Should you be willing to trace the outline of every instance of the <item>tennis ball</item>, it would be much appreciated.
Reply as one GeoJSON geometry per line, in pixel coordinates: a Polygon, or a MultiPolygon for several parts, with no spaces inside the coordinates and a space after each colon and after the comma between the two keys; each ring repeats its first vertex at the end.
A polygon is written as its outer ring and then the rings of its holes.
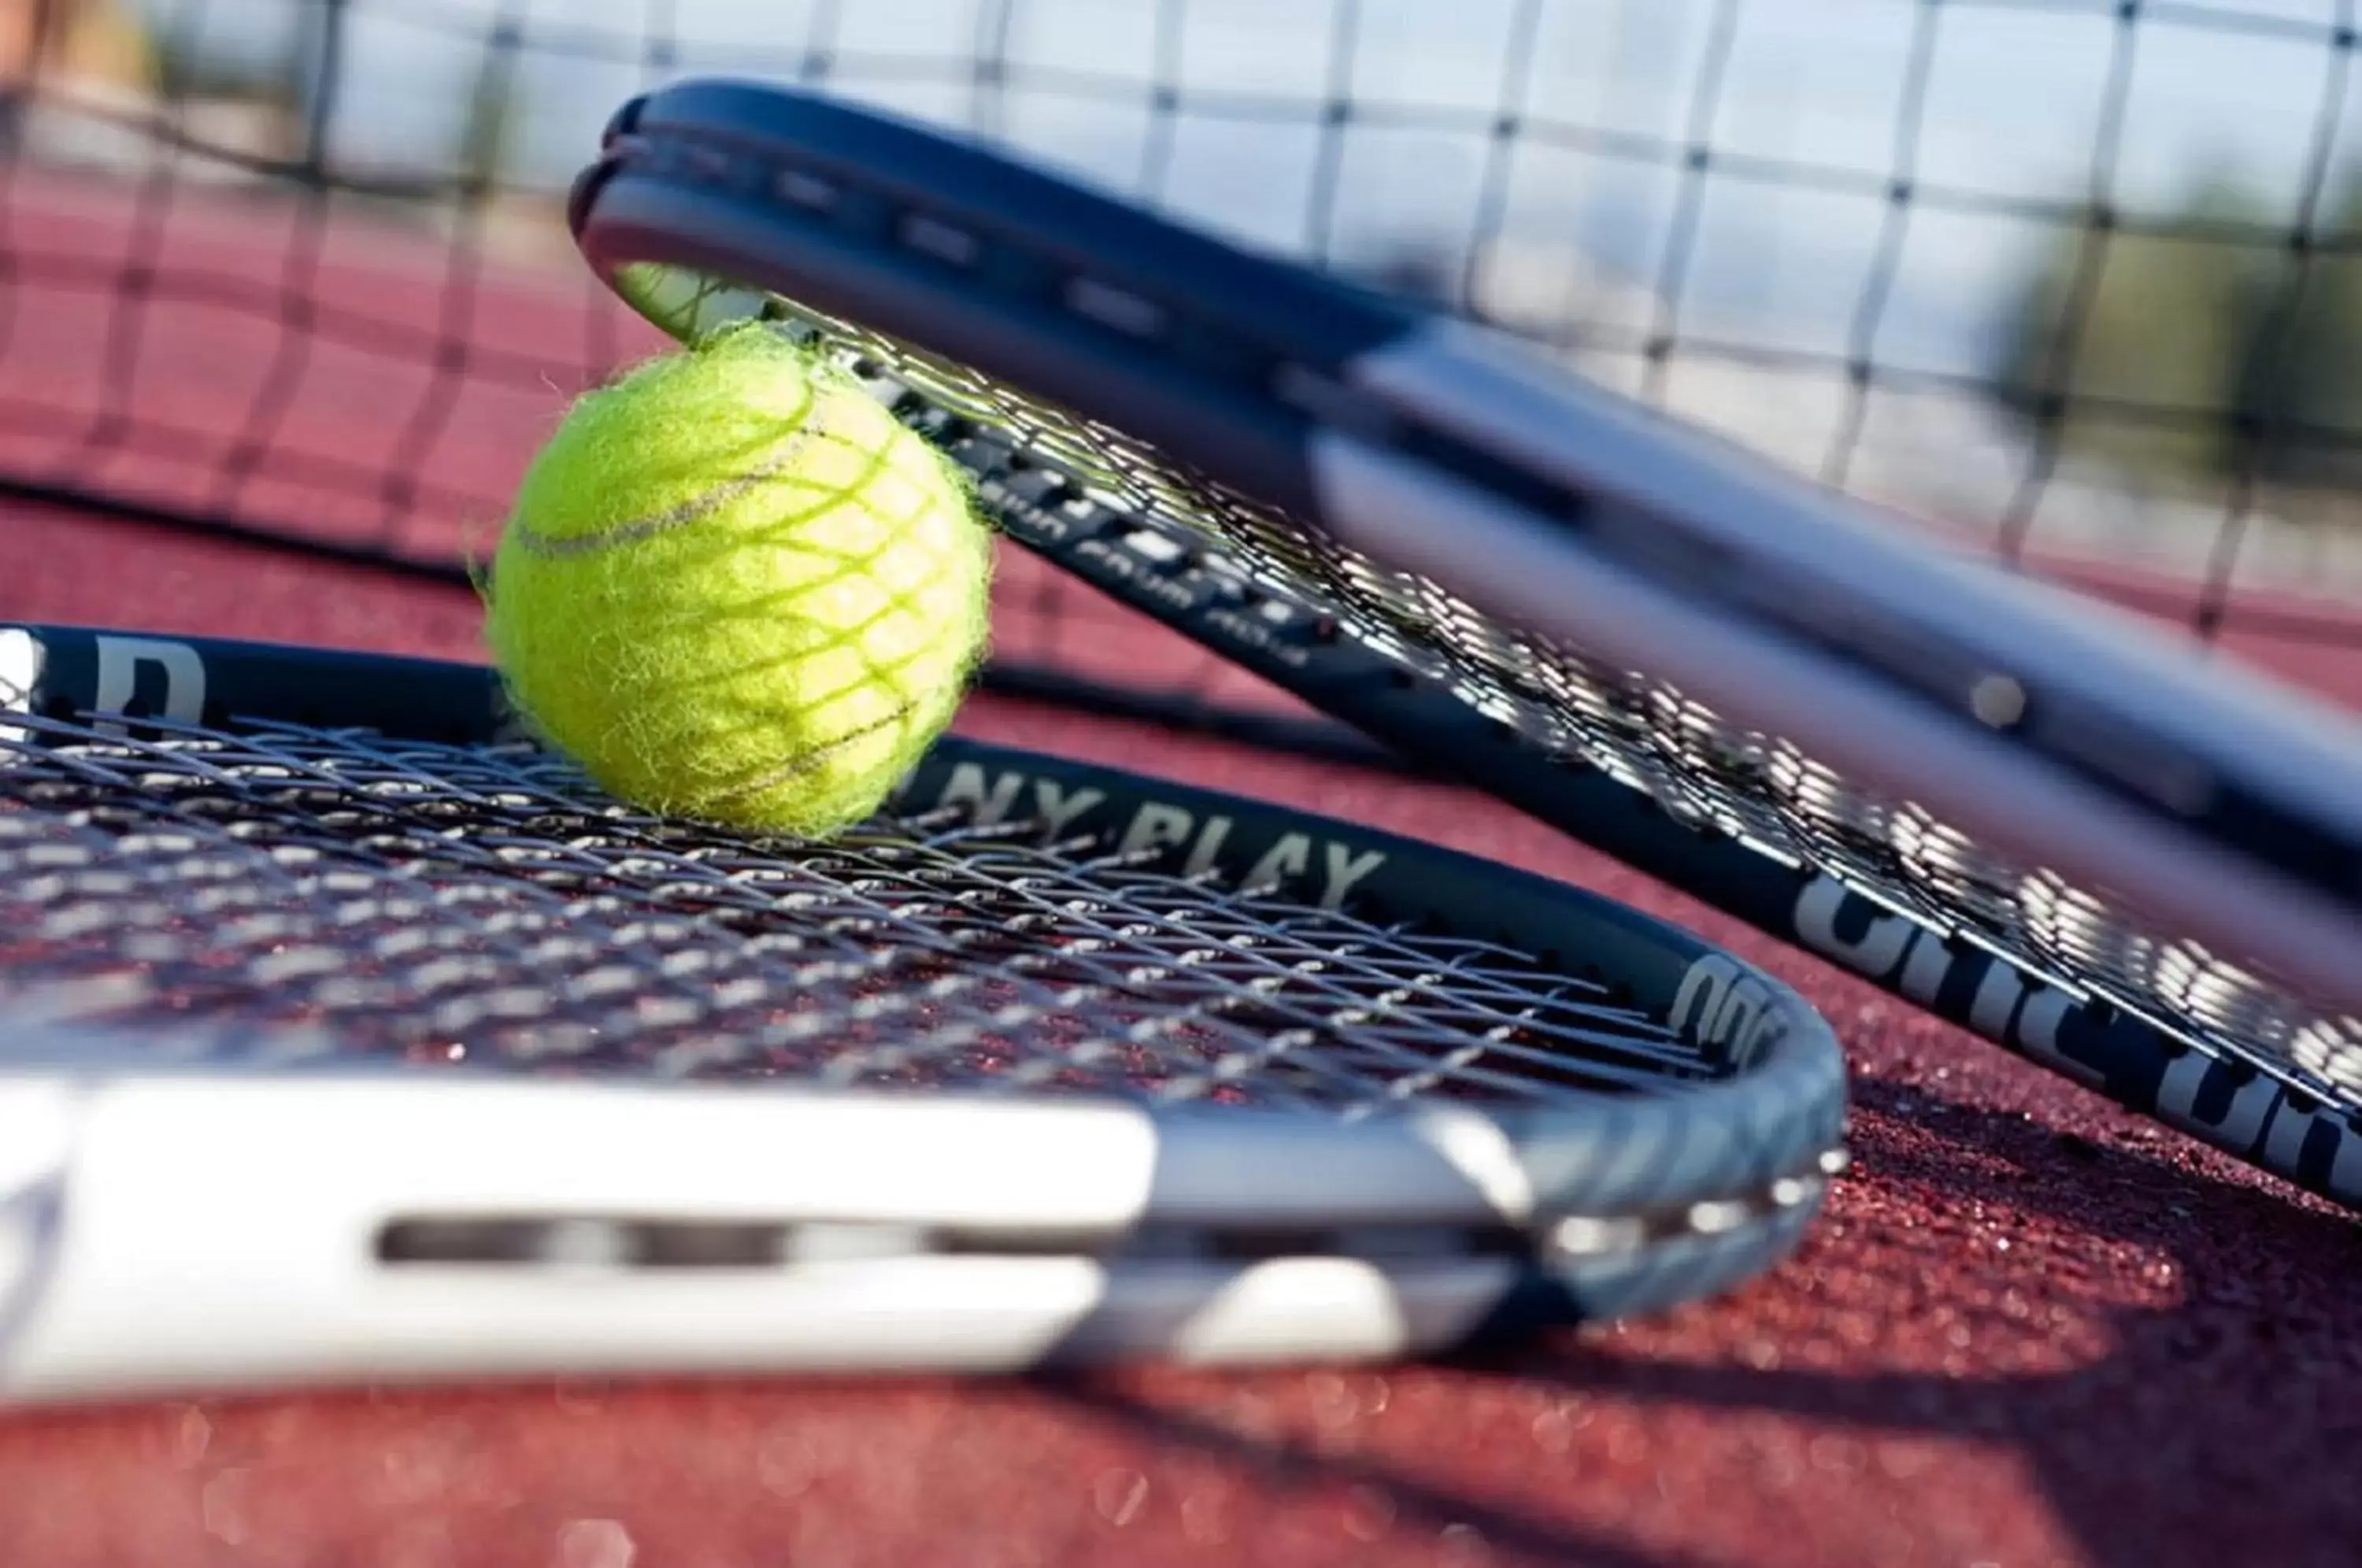
{"type": "Polygon", "coordinates": [[[840,369],[756,322],[649,361],[578,401],[527,469],[502,532],[487,587],[487,641],[517,710],[611,794],[653,811],[755,830],[823,838],[871,813],[950,723],[986,645],[991,542],[958,469],[840,369]]]}

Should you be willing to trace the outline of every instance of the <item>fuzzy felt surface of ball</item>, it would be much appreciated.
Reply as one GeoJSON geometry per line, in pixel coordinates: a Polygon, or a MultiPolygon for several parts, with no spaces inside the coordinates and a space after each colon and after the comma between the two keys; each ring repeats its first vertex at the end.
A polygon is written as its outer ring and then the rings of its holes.
{"type": "Polygon", "coordinates": [[[651,811],[745,829],[817,838],[832,835],[873,812],[952,721],[987,646],[992,542],[959,469],[840,369],[761,324],[749,323],[645,363],[579,400],[528,468],[505,524],[488,583],[487,641],[513,701],[526,721],[613,796],[651,811]]]}

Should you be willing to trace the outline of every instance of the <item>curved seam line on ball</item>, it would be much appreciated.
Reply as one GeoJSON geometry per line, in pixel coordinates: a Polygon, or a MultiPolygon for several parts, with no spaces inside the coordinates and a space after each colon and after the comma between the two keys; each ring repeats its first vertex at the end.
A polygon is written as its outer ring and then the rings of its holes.
{"type": "Polygon", "coordinates": [[[558,536],[542,533],[520,520],[512,530],[519,544],[530,553],[548,558],[568,558],[637,543],[666,532],[703,519],[715,510],[778,477],[798,457],[811,434],[808,426],[791,432],[777,457],[748,473],[726,480],[665,511],[644,517],[627,520],[591,536],[558,536]]]}
{"type": "Polygon", "coordinates": [[[762,792],[811,769],[830,754],[887,728],[900,723],[917,709],[918,702],[907,701],[884,716],[826,743],[796,754],[779,766],[750,779],[701,798],[705,803],[727,802],[762,792]]]}

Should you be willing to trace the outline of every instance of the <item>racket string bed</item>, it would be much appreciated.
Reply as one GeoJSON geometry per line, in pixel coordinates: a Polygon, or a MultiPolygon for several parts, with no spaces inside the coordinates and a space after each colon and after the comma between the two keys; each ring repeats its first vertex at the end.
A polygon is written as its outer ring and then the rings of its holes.
{"type": "Polygon", "coordinates": [[[108,735],[72,719],[25,716],[0,746],[0,971],[92,985],[93,1007],[123,1020],[261,1020],[322,1028],[345,1049],[525,1068],[701,1077],[785,1076],[823,1084],[1118,1090],[1161,1099],[1269,1103],[1350,1117],[1416,1096],[1518,1102],[1638,1089],[1716,1071],[1705,1051],[1610,995],[1507,946],[1163,872],[1124,869],[1121,846],[1059,845],[1051,823],[942,809],[884,819],[846,842],[822,847],[755,845],[638,815],[591,796],[565,764],[530,746],[441,745],[283,723],[231,733],[149,722],[154,739],[108,735]]]}
{"type": "MultiPolygon", "coordinates": [[[[2198,944],[2154,931],[2104,895],[1991,850],[1915,806],[1865,791],[1779,739],[1730,727],[1708,708],[1643,672],[1605,670],[1576,650],[1517,631],[1421,577],[1391,569],[1181,467],[1140,441],[917,348],[777,295],[760,296],[759,311],[858,374],[910,423],[958,454],[1012,534],[1093,534],[1158,566],[1179,593],[1234,597],[1242,613],[1319,625],[1323,635],[1353,642],[1572,767],[1596,769],[1643,794],[1668,816],[1704,832],[1737,837],[1786,865],[1811,867],[1924,930],[1985,949],[2081,1002],[2101,1001],[2209,1055],[2265,1068],[2321,1103],[2344,1107],[2362,1095],[2362,1020],[2328,1014],[2198,944]]],[[[649,269],[647,287],[671,290],[670,308],[688,316],[747,309],[745,292],[689,273],[649,269]]]]}

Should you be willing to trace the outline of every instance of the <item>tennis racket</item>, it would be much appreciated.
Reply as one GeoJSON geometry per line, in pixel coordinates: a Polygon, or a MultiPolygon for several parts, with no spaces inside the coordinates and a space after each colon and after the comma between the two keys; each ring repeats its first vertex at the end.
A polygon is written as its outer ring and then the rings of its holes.
{"type": "Polygon", "coordinates": [[[683,340],[753,315],[832,350],[969,469],[1007,536],[1424,764],[1441,766],[1606,851],[2111,1097],[2349,1207],[2362,1202],[2362,745],[2348,717],[2189,654],[2094,607],[1920,542],[1836,497],[1586,383],[1480,328],[1256,254],[957,138],[786,87],[693,79],[629,101],[571,193],[570,222],[588,263],[647,317],[683,340]]]}
{"type": "Polygon", "coordinates": [[[1779,981],[1693,935],[1568,886],[1339,821],[956,737],[936,746],[875,823],[826,845],[742,837],[626,810],[522,734],[487,668],[318,650],[0,624],[0,1404],[418,1378],[811,1369],[988,1371],[1115,1359],[1343,1360],[1442,1351],[1542,1324],[1646,1312],[1735,1286],[1791,1252],[1843,1160],[1844,1065],[1822,1019],[1779,981]]]}

